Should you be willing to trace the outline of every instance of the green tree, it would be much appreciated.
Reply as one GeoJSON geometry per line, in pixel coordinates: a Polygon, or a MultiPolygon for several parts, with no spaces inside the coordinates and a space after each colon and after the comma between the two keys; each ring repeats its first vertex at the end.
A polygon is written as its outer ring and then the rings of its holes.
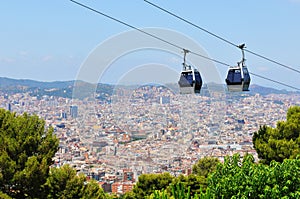
{"type": "Polygon", "coordinates": [[[207,176],[214,171],[216,171],[215,170],[217,166],[220,162],[218,158],[212,157],[206,157],[199,159],[197,163],[194,164],[192,170],[193,174],[201,176],[204,176],[205,178],[209,177],[207,176]]]}
{"type": "Polygon", "coordinates": [[[248,154],[241,158],[239,154],[236,154],[231,157],[227,156],[224,160],[224,164],[218,164],[217,169],[208,176],[208,186],[205,192],[201,191],[193,196],[190,193],[190,189],[185,187],[182,183],[175,185],[171,185],[172,190],[171,194],[164,190],[157,190],[147,196],[150,199],[206,199],[210,198],[214,199],[238,199],[236,198],[245,199],[255,199],[260,198],[264,199],[275,198],[286,198],[295,199],[300,198],[300,159],[285,159],[282,163],[273,161],[268,165],[254,162],[254,157],[248,154]]]}
{"type": "Polygon", "coordinates": [[[169,186],[172,181],[174,177],[172,176],[168,173],[164,173],[162,174],[143,174],[139,176],[138,181],[132,190],[124,195],[124,199],[135,199],[146,198],[144,197],[149,196],[156,190],[160,190],[165,189],[169,186]]]}
{"type": "Polygon", "coordinates": [[[3,199],[13,199],[11,197],[4,193],[0,191],[0,198],[3,199]]]}
{"type": "Polygon", "coordinates": [[[300,152],[300,139],[299,135],[300,131],[300,106],[289,107],[287,114],[287,121],[281,121],[277,122],[276,128],[272,128],[264,125],[258,131],[254,133],[253,138],[253,145],[258,154],[258,158],[259,157],[263,163],[268,164],[273,160],[279,162],[283,162],[284,159],[295,158],[300,152]]]}
{"type": "Polygon", "coordinates": [[[92,180],[87,183],[84,189],[84,191],[82,195],[82,199],[105,199],[114,198],[112,197],[111,197],[106,193],[104,191],[100,186],[95,180],[92,180]]]}
{"type": "Polygon", "coordinates": [[[157,190],[149,196],[145,197],[148,199],[213,199],[215,198],[211,193],[209,189],[208,188],[206,192],[202,192],[202,190],[200,190],[200,194],[195,194],[193,197],[190,193],[190,190],[188,186],[187,190],[182,184],[177,184],[176,186],[172,185],[170,185],[171,191],[172,189],[171,194],[167,193],[167,191],[165,190],[161,190],[159,191],[157,190]]]}
{"type": "Polygon", "coordinates": [[[86,177],[82,174],[77,175],[77,171],[68,165],[65,165],[60,168],[53,168],[50,170],[50,174],[44,186],[48,193],[47,198],[56,199],[54,198],[67,199],[78,198],[91,199],[95,198],[100,199],[106,199],[110,197],[106,194],[105,194],[103,190],[97,182],[93,180],[87,182],[86,177]]]}
{"type": "MultiPolygon", "coordinates": [[[[205,157],[200,159],[199,158],[198,162],[193,165],[192,169],[193,173],[192,174],[187,176],[181,175],[173,179],[172,186],[177,186],[178,184],[182,184],[186,190],[187,189],[190,188],[190,195],[193,196],[198,193],[200,193],[200,189],[204,191],[206,190],[207,184],[207,179],[208,175],[214,171],[220,162],[218,158],[212,157],[205,157]]],[[[167,188],[169,194],[171,191],[171,186],[167,188]]]]}
{"type": "Polygon", "coordinates": [[[65,198],[63,199],[70,198],[79,198],[81,197],[81,193],[85,179],[86,178],[82,175],[77,176],[76,170],[72,168],[68,165],[65,165],[60,168],[51,168],[50,173],[50,174],[44,187],[47,191],[48,195],[47,194],[47,198],[65,198]]]}
{"type": "Polygon", "coordinates": [[[53,163],[52,159],[58,149],[58,140],[53,133],[53,128],[45,128],[45,122],[36,116],[31,116],[25,113],[22,115],[17,115],[6,110],[0,109],[0,191],[14,198],[39,198],[43,197],[43,192],[42,185],[45,183],[48,176],[49,166],[53,163]]]}
{"type": "Polygon", "coordinates": [[[190,195],[193,196],[200,193],[200,189],[204,191],[205,191],[207,186],[207,182],[206,177],[193,174],[187,176],[181,175],[173,179],[172,183],[168,186],[167,190],[169,194],[171,194],[173,189],[172,189],[173,187],[182,186],[186,190],[190,189],[190,195]]]}
{"type": "Polygon", "coordinates": [[[281,163],[273,161],[268,165],[254,163],[254,159],[252,155],[246,155],[242,160],[238,154],[236,154],[232,157],[226,157],[223,164],[219,164],[215,172],[209,176],[208,188],[212,196],[211,197],[228,199],[233,198],[254,198],[252,199],[261,198],[300,198],[300,159],[286,159],[281,163]]]}

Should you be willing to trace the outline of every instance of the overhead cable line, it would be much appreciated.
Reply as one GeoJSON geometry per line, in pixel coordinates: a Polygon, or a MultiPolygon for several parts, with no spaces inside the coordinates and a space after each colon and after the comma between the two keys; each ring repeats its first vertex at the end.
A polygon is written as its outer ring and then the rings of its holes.
{"type": "MultiPolygon", "coordinates": [[[[240,47],[239,46],[228,40],[202,27],[201,27],[198,25],[173,13],[147,0],[144,0],[145,2],[154,7],[173,16],[174,17],[181,20],[182,21],[195,27],[196,28],[201,30],[214,37],[218,38],[218,39],[231,45],[236,47],[240,47]]],[[[256,56],[261,58],[278,65],[293,71],[299,73],[300,73],[300,70],[298,70],[292,67],[274,60],[265,56],[259,54],[247,49],[245,49],[245,51],[256,56]]]]}
{"type": "Polygon", "coordinates": [[[252,73],[253,72],[249,72],[249,74],[250,74],[257,77],[270,81],[284,86],[294,89],[300,91],[300,89],[293,86],[291,86],[287,84],[274,80],[260,75],[252,73]]]}
{"type": "MultiPolygon", "coordinates": [[[[149,36],[167,44],[168,44],[181,50],[188,50],[184,48],[178,45],[168,41],[153,34],[147,32],[136,27],[125,22],[115,18],[102,12],[95,9],[86,5],[81,3],[74,0],[69,0],[72,2],[78,5],[96,13],[108,18],[119,23],[138,31],[149,36]]],[[[230,66],[230,65],[220,61],[208,57],[189,50],[190,53],[208,60],[218,63],[225,66],[230,66]]],[[[253,75],[266,80],[271,81],[296,90],[300,91],[300,89],[286,84],[278,81],[272,80],[268,78],[261,76],[262,75],[257,75],[253,73],[250,73],[253,75]]]]}
{"type": "MultiPolygon", "coordinates": [[[[87,9],[115,21],[124,25],[140,32],[147,35],[160,41],[168,44],[181,50],[188,50],[184,48],[176,44],[170,42],[155,35],[138,28],[125,22],[115,18],[111,16],[97,10],[86,5],[81,3],[74,0],[70,0],[70,1],[87,9]]],[[[208,57],[189,50],[188,51],[192,54],[193,54],[208,60],[221,64],[226,66],[230,66],[230,65],[225,63],[208,57]]]]}

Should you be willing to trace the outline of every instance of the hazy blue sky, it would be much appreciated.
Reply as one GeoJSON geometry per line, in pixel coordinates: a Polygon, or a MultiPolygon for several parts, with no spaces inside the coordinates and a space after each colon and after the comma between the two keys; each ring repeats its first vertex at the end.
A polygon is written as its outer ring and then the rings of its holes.
{"type": "MultiPolygon", "coordinates": [[[[67,0],[59,0],[43,1],[33,0],[21,1],[11,0],[1,2],[0,9],[1,28],[0,35],[0,76],[5,77],[40,80],[47,81],[76,79],[80,66],[94,48],[112,36],[131,29],[85,9],[67,0]]],[[[245,42],[248,49],[271,58],[300,70],[300,56],[299,52],[300,40],[300,0],[241,0],[171,1],[153,0],[153,2],[237,44],[245,42]]],[[[114,0],[81,0],[81,2],[139,28],[153,27],[164,28],[177,31],[193,39],[203,47],[210,57],[229,64],[234,64],[242,58],[239,50],[209,35],[154,8],[141,0],[120,1],[114,0]]],[[[300,88],[300,74],[286,69],[246,53],[247,65],[251,72],[300,88]]],[[[133,54],[118,61],[116,68],[135,63],[136,59],[141,60],[141,55],[137,52],[137,57],[133,54]]],[[[158,63],[175,55],[153,53],[153,57],[148,56],[144,64],[154,62],[158,63]]],[[[269,86],[283,88],[267,81],[252,77],[252,83],[269,86]]],[[[226,77],[226,67],[215,64],[222,78],[226,77]]],[[[106,80],[117,78],[107,74],[106,80]]],[[[180,60],[179,65],[175,70],[181,72],[180,60]]],[[[151,53],[150,50],[143,53],[151,53]]]]}

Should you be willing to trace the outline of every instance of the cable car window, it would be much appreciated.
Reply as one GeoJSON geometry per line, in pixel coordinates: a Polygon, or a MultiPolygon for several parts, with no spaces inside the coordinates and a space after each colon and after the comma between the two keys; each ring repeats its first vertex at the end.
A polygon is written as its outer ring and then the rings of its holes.
{"type": "Polygon", "coordinates": [[[242,81],[241,73],[240,69],[236,69],[238,70],[229,70],[228,73],[227,78],[226,80],[227,84],[240,84],[242,81]]]}
{"type": "Polygon", "coordinates": [[[195,72],[195,77],[196,81],[200,81],[201,79],[200,73],[199,72],[195,72]]]}
{"type": "Polygon", "coordinates": [[[181,74],[179,82],[180,86],[187,87],[188,85],[188,87],[192,86],[193,82],[193,77],[192,73],[188,72],[190,73],[183,73],[181,74]]]}

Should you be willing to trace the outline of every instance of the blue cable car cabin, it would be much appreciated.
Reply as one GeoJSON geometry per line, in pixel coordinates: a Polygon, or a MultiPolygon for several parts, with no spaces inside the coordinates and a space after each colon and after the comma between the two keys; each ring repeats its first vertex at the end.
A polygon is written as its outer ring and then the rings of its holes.
{"type": "Polygon", "coordinates": [[[200,92],[202,85],[203,81],[202,83],[202,79],[199,71],[194,71],[195,81],[195,93],[200,93],[200,92]]]}
{"type": "Polygon", "coordinates": [[[180,78],[178,82],[180,88],[180,92],[181,94],[185,94],[200,93],[200,92],[202,85],[202,79],[200,73],[195,69],[189,68],[191,69],[185,70],[184,69],[181,73],[180,78]]]}
{"type": "Polygon", "coordinates": [[[228,91],[232,92],[236,91],[237,92],[245,91],[249,91],[249,87],[251,79],[247,68],[245,65],[244,51],[245,45],[246,44],[242,44],[238,46],[242,51],[242,59],[238,64],[237,66],[231,67],[229,69],[225,81],[227,85],[228,91]]]}
{"type": "Polygon", "coordinates": [[[239,68],[231,68],[233,69],[229,69],[228,74],[226,80],[227,85],[235,85],[242,84],[242,80],[241,69],[239,68]]]}
{"type": "Polygon", "coordinates": [[[248,70],[246,66],[243,66],[242,68],[238,66],[234,67],[229,68],[227,75],[227,77],[225,81],[227,85],[228,91],[233,92],[249,91],[250,80],[250,76],[248,70]]]}
{"type": "Polygon", "coordinates": [[[186,55],[189,51],[185,49],[183,49],[184,55],[183,69],[182,69],[180,77],[178,82],[180,90],[180,94],[185,94],[200,93],[200,92],[202,85],[202,79],[200,73],[197,69],[192,68],[191,66],[186,64],[186,55]]]}
{"type": "Polygon", "coordinates": [[[187,71],[185,72],[181,72],[181,74],[179,82],[178,82],[180,87],[189,87],[193,86],[193,73],[191,71],[187,71]]]}

